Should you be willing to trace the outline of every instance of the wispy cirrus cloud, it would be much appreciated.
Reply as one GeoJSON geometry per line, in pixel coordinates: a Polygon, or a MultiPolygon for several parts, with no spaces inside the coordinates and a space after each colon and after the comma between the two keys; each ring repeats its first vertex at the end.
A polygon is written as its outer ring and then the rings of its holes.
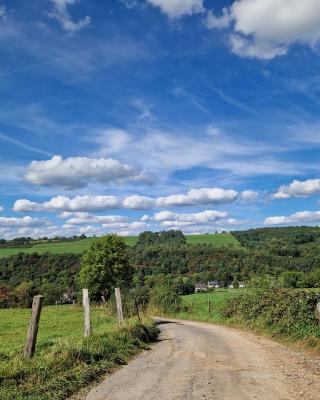
{"type": "Polygon", "coordinates": [[[74,33],[79,31],[84,28],[89,26],[91,20],[90,16],[86,16],[82,18],[75,22],[72,18],[69,12],[68,7],[77,3],[78,3],[78,0],[50,0],[53,4],[53,10],[48,15],[58,21],[62,28],[66,31],[70,33],[74,33]]]}

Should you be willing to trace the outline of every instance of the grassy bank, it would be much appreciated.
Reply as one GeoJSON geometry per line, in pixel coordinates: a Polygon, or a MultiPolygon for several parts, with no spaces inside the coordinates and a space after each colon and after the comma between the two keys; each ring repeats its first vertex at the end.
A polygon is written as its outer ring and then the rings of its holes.
{"type": "MultiPolygon", "coordinates": [[[[30,247],[22,247],[0,248],[0,257],[6,257],[17,254],[20,252],[25,253],[37,253],[41,254],[47,252],[57,254],[73,253],[80,254],[89,248],[94,238],[88,238],[80,240],[74,241],[47,242],[36,244],[30,247]]],[[[218,247],[226,246],[230,245],[235,246],[239,246],[239,243],[233,235],[226,233],[227,234],[207,235],[186,235],[187,243],[190,244],[209,244],[218,247]]],[[[128,246],[133,246],[137,243],[138,237],[136,236],[123,237],[128,246]]]]}
{"type": "Polygon", "coordinates": [[[35,357],[28,362],[22,357],[21,352],[25,340],[30,310],[0,310],[1,329],[0,334],[0,400],[7,400],[62,400],[101,375],[126,362],[135,354],[156,338],[157,330],[152,321],[146,320],[141,324],[135,319],[129,320],[123,328],[119,328],[113,318],[106,315],[104,310],[92,308],[92,322],[94,335],[86,340],[82,336],[82,310],[66,306],[44,308],[39,329],[39,338],[35,357]]]}

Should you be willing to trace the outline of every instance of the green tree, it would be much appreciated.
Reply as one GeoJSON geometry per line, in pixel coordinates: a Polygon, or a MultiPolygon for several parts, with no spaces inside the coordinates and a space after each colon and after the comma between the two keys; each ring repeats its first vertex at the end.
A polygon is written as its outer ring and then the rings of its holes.
{"type": "Polygon", "coordinates": [[[123,287],[131,283],[133,275],[133,269],[130,265],[126,245],[123,239],[116,235],[108,235],[95,240],[87,251],[83,255],[81,261],[81,267],[79,276],[79,280],[82,287],[88,288],[92,297],[99,300],[102,295],[109,299],[112,292],[113,287],[118,286],[123,287]]]}

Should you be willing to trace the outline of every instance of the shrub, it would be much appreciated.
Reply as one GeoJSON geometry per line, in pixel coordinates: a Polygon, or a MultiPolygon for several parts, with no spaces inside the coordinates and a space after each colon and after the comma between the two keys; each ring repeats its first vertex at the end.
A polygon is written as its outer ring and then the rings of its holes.
{"type": "Polygon", "coordinates": [[[177,286],[172,284],[168,284],[154,287],[151,292],[150,303],[151,306],[160,312],[163,313],[178,311],[181,307],[181,299],[177,291],[177,286]]]}
{"type": "Polygon", "coordinates": [[[223,310],[225,316],[232,317],[244,322],[252,328],[256,328],[260,330],[264,330],[276,335],[284,336],[296,340],[314,336],[319,336],[320,332],[320,328],[315,307],[320,300],[320,294],[315,293],[303,290],[281,289],[276,288],[267,290],[249,290],[227,302],[223,310]]]}

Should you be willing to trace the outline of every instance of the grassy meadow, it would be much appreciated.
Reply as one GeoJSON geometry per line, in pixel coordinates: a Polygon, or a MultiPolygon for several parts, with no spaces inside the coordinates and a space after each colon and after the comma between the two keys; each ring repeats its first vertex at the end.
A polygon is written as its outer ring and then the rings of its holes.
{"type": "MultiPolygon", "coordinates": [[[[23,247],[1,248],[0,251],[0,257],[6,257],[17,254],[20,252],[25,253],[45,253],[47,252],[57,254],[71,253],[80,254],[84,252],[90,245],[95,238],[85,238],[85,239],[74,241],[47,242],[36,244],[31,247],[23,247]]],[[[235,246],[239,246],[239,243],[235,237],[228,233],[223,234],[193,235],[186,235],[187,243],[190,244],[209,244],[218,247],[231,245],[235,246]]],[[[128,246],[134,246],[138,240],[138,236],[123,237],[128,246]]]]}
{"type": "Polygon", "coordinates": [[[124,327],[119,328],[114,318],[108,315],[105,310],[92,307],[92,315],[93,337],[83,339],[83,313],[81,307],[59,306],[57,307],[45,307],[42,313],[35,357],[28,361],[23,358],[22,351],[25,342],[30,314],[30,310],[12,309],[0,310],[0,400],[63,400],[104,373],[110,372],[118,366],[126,362],[150,342],[156,339],[157,330],[152,321],[146,320],[141,324],[135,319],[127,320],[124,327]]]}
{"type": "Polygon", "coordinates": [[[228,319],[221,314],[220,307],[227,301],[225,300],[231,299],[241,294],[244,289],[217,289],[211,292],[197,293],[185,296],[182,296],[182,310],[174,314],[174,318],[183,319],[196,320],[200,321],[216,323],[226,323],[228,319]],[[209,300],[211,304],[209,313],[209,300]]]}
{"type": "MultiPolygon", "coordinates": [[[[38,339],[37,343],[39,347],[44,347],[69,337],[72,337],[77,339],[82,337],[83,333],[83,311],[81,307],[73,307],[69,305],[60,305],[58,306],[51,306],[43,308],[41,316],[38,339]]],[[[31,311],[30,309],[4,309],[0,310],[0,354],[18,352],[22,351],[25,342],[31,311]]],[[[91,313],[91,317],[94,333],[98,334],[103,333],[106,327],[115,323],[114,318],[107,315],[104,309],[98,308],[92,308],[91,313]]]]}

